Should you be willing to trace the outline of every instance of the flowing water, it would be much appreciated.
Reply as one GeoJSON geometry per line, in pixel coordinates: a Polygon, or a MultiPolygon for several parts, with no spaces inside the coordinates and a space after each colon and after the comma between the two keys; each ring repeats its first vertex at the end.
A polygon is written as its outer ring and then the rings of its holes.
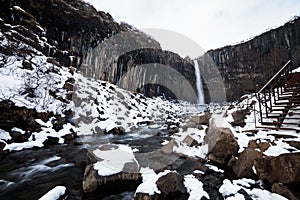
{"type": "Polygon", "coordinates": [[[197,99],[197,104],[202,105],[206,104],[205,103],[204,96],[203,87],[201,79],[201,73],[198,63],[198,62],[195,58],[194,62],[195,72],[196,81],[197,93],[198,94],[197,99]]]}
{"type": "Polygon", "coordinates": [[[0,160],[0,199],[10,200],[23,199],[38,199],[54,187],[60,185],[65,186],[70,189],[74,199],[102,199],[106,200],[133,199],[134,195],[134,191],[124,191],[119,194],[109,194],[100,197],[86,196],[82,191],[81,185],[85,167],[81,162],[86,162],[88,150],[92,150],[101,144],[108,143],[129,144],[133,148],[139,149],[142,151],[153,151],[153,149],[160,148],[160,144],[166,137],[156,136],[159,130],[163,135],[165,131],[156,128],[141,127],[134,132],[124,135],[90,136],[86,136],[78,138],[78,144],[65,144],[31,150],[25,150],[17,152],[12,152],[3,156],[0,160]]]}

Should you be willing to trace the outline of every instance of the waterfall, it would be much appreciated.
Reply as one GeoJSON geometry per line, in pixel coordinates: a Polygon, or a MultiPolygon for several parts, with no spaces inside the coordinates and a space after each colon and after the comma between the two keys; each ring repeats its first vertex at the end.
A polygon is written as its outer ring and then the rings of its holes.
{"type": "Polygon", "coordinates": [[[200,69],[198,63],[198,62],[195,58],[194,62],[195,72],[196,81],[197,93],[198,94],[197,99],[197,104],[202,105],[204,105],[205,104],[203,88],[201,78],[201,74],[200,69]]]}

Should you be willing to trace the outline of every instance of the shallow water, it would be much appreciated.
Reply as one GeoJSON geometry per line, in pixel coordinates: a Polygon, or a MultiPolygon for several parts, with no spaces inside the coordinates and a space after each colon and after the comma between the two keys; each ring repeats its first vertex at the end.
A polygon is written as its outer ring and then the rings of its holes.
{"type": "MultiPolygon", "coordinates": [[[[129,144],[134,148],[138,148],[141,152],[146,151],[151,151],[156,148],[160,147],[160,143],[163,139],[163,137],[152,137],[158,133],[158,129],[149,129],[141,127],[138,131],[119,136],[112,135],[104,136],[88,136],[80,137],[77,141],[83,145],[75,145],[71,144],[65,145],[57,145],[50,147],[31,150],[25,150],[17,152],[12,152],[3,156],[0,160],[0,199],[10,200],[23,199],[38,199],[54,187],[59,185],[64,186],[71,190],[72,195],[67,199],[94,199],[91,197],[86,197],[82,192],[81,185],[84,172],[84,166],[73,164],[86,158],[86,154],[88,150],[92,150],[101,144],[108,143],[129,144]]],[[[134,191],[125,191],[119,194],[110,194],[104,197],[100,197],[100,199],[108,200],[121,199],[128,200],[134,198],[134,191]]]]}

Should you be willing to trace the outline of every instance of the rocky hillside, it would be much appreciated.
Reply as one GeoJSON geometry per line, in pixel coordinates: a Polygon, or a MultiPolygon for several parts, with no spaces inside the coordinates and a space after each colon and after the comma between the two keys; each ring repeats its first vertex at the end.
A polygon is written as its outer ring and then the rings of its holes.
{"type": "MultiPolygon", "coordinates": [[[[93,67],[100,66],[96,69],[92,69],[93,73],[88,75],[115,83],[129,70],[139,65],[147,63],[156,63],[166,65],[177,70],[184,75],[185,79],[190,80],[192,86],[195,88],[194,65],[183,59],[178,55],[171,52],[162,51],[158,43],[145,34],[125,23],[119,24],[107,13],[100,11],[96,11],[95,8],[81,0],[74,1],[54,0],[48,1],[45,5],[45,1],[17,0],[9,1],[1,0],[2,5],[0,9],[1,27],[1,31],[5,34],[8,28],[5,24],[11,24],[16,31],[10,37],[14,40],[20,40],[40,51],[46,56],[54,58],[61,66],[80,68],[84,63],[90,66],[98,61],[93,67]],[[47,45],[39,43],[38,37],[47,42],[47,45]],[[144,48],[148,48],[148,50],[140,50],[144,48]],[[108,42],[104,42],[109,38],[108,42]],[[90,62],[91,58],[93,63],[90,62]],[[110,36],[116,35],[116,37],[110,36]]],[[[167,96],[172,94],[164,87],[158,87],[153,85],[145,87],[142,91],[146,94],[159,96],[164,92],[167,96]]],[[[135,74],[135,80],[141,79],[148,71],[144,71],[143,73],[135,74]]],[[[1,48],[0,52],[7,55],[12,53],[5,48],[1,48]]],[[[140,90],[138,87],[133,90],[140,90]]]]}
{"type": "Polygon", "coordinates": [[[267,81],[271,77],[290,59],[292,60],[294,68],[300,66],[300,18],[298,17],[290,21],[284,25],[266,32],[250,40],[236,45],[228,46],[213,50],[208,51],[201,59],[205,69],[210,67],[206,64],[211,63],[209,59],[212,59],[223,79],[226,90],[227,100],[236,100],[242,95],[251,92],[256,92],[256,85],[262,87],[267,81]]]}

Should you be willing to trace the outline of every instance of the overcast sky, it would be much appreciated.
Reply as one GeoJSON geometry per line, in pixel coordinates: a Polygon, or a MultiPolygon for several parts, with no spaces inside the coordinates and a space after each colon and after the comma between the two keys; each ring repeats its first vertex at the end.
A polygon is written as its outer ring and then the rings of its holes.
{"type": "Polygon", "coordinates": [[[155,28],[166,29],[177,32],[193,40],[205,50],[213,49],[228,45],[237,43],[250,38],[264,32],[268,29],[282,25],[296,15],[300,15],[300,0],[85,0],[92,4],[97,10],[101,10],[110,13],[117,22],[124,21],[140,29],[151,28],[155,28]]]}

